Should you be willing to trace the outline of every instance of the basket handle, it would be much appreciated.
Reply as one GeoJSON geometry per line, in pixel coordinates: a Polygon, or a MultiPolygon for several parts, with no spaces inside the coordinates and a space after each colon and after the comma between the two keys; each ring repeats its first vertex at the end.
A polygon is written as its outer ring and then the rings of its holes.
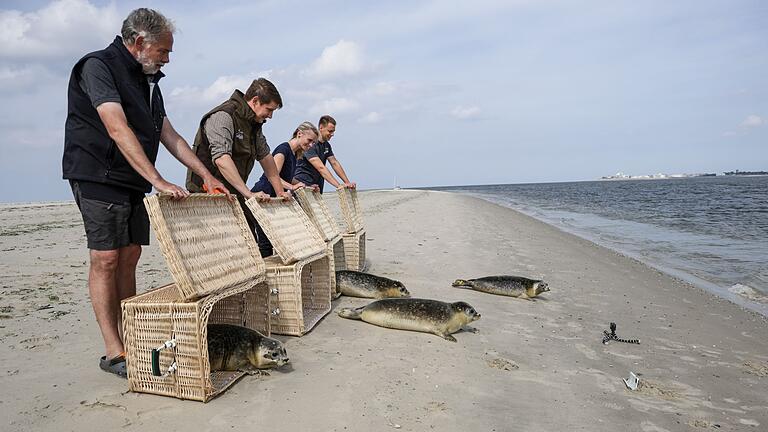
{"type": "Polygon", "coordinates": [[[175,339],[171,339],[159,347],[152,350],[151,357],[152,375],[161,377],[166,376],[174,372],[178,368],[175,361],[168,369],[164,375],[161,371],[160,364],[160,351],[168,348],[172,348],[176,347],[176,343],[175,339]]]}

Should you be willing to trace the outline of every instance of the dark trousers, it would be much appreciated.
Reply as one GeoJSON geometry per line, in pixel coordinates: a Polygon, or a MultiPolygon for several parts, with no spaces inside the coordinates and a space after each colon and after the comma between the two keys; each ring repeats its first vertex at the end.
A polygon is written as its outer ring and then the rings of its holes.
{"type": "Polygon", "coordinates": [[[264,232],[261,228],[250,210],[247,206],[243,197],[239,195],[237,197],[245,215],[246,220],[249,226],[250,230],[257,242],[262,257],[267,257],[273,255],[273,248],[271,243],[264,232]]]}

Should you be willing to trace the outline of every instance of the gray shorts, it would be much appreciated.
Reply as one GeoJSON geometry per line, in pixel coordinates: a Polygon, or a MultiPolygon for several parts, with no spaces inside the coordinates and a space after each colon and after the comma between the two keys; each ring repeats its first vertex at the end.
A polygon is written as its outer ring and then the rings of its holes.
{"type": "Polygon", "coordinates": [[[75,200],[82,214],[87,240],[87,247],[92,250],[115,250],[132,244],[143,245],[149,245],[149,219],[143,201],[113,203],[94,199],[86,198],[82,196],[78,182],[72,180],[71,186],[75,200]]]}

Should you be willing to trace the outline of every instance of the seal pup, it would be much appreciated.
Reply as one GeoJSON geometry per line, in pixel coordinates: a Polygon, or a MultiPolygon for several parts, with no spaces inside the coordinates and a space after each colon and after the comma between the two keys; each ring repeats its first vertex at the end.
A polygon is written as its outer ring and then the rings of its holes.
{"type": "Polygon", "coordinates": [[[448,303],[436,300],[405,298],[389,298],[375,301],[363,307],[355,308],[342,308],[337,315],[344,318],[360,320],[383,327],[431,333],[450,341],[456,342],[455,338],[451,335],[469,323],[480,319],[481,315],[470,305],[464,302],[448,303]]]}
{"type": "Polygon", "coordinates": [[[242,371],[252,374],[258,374],[260,369],[266,369],[278,367],[290,362],[285,349],[280,341],[267,337],[256,331],[244,327],[225,324],[208,324],[207,329],[208,350],[210,371],[242,371]]]}
{"type": "Polygon", "coordinates": [[[519,297],[532,299],[544,292],[550,291],[548,284],[540,280],[535,280],[517,276],[490,276],[474,279],[458,279],[451,285],[455,287],[467,287],[476,291],[499,295],[514,297],[519,297]]]}
{"type": "Polygon", "coordinates": [[[401,282],[391,279],[362,272],[345,270],[335,272],[336,277],[337,289],[342,294],[347,296],[378,299],[389,298],[410,297],[410,294],[406,288],[401,282]]]}

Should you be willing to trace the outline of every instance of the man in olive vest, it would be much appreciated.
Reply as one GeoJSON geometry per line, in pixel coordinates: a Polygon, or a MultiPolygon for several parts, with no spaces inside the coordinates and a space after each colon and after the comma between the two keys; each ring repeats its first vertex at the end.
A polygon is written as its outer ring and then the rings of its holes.
{"type": "MultiPolygon", "coordinates": [[[[230,98],[203,116],[200,122],[193,149],[197,156],[214,176],[221,181],[238,197],[252,231],[256,223],[249,209],[245,206],[244,201],[254,196],[268,200],[269,196],[261,192],[251,192],[246,183],[256,161],[260,163],[264,173],[276,192],[276,196],[290,198],[290,192],[285,191],[262,129],[263,124],[272,117],[274,111],[282,107],[282,99],[276,87],[264,77],[253,81],[244,94],[236,89],[230,98]]],[[[203,179],[192,170],[188,170],[186,186],[192,192],[202,191],[203,179]]]]}
{"type": "Polygon", "coordinates": [[[78,61],[72,70],[68,88],[68,110],[65,127],[65,144],[63,156],[63,177],[69,180],[77,204],[82,215],[90,256],[88,283],[91,302],[104,340],[106,355],[99,360],[102,370],[125,377],[126,372],[123,341],[120,334],[121,324],[120,301],[136,294],[135,273],[142,246],[149,244],[149,221],[142,199],[153,187],[159,192],[170,193],[179,200],[190,194],[182,188],[165,180],[154,166],[160,142],[183,164],[200,175],[209,188],[226,189],[195,156],[184,139],[177,133],[167,118],[158,82],[163,76],[159,69],[168,62],[173,43],[174,25],[157,11],[141,8],[130,13],[123,23],[121,34],[106,49],[88,54],[78,61]]]}

